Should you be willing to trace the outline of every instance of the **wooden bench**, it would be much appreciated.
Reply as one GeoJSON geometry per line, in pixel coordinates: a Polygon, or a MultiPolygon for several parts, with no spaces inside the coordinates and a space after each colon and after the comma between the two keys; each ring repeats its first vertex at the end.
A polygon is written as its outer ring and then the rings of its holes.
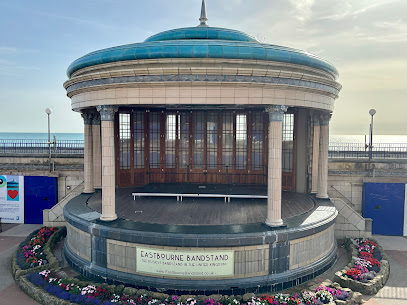
{"type": "Polygon", "coordinates": [[[183,197],[195,198],[199,197],[204,198],[224,198],[225,202],[230,202],[231,198],[248,199],[268,199],[267,195],[242,195],[214,194],[207,194],[197,193],[193,194],[183,193],[184,194],[176,193],[132,193],[133,199],[136,200],[136,197],[176,197],[178,202],[179,201],[183,201],[183,197]]]}

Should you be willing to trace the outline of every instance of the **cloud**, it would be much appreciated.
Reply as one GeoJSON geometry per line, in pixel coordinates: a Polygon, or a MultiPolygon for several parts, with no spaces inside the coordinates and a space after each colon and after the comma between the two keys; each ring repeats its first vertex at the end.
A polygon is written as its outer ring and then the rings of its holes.
{"type": "Polygon", "coordinates": [[[18,49],[13,47],[0,47],[0,54],[5,54],[7,55],[12,54],[16,54],[18,51],[18,49]]]}
{"type": "Polygon", "coordinates": [[[375,10],[381,7],[392,3],[399,2],[401,1],[399,0],[386,0],[380,1],[376,0],[374,4],[371,4],[371,1],[367,2],[365,1],[361,1],[361,3],[365,3],[363,2],[369,3],[369,5],[367,5],[353,12],[352,15],[355,16],[359,15],[364,14],[370,11],[375,10]]]}
{"type": "Polygon", "coordinates": [[[293,14],[295,18],[302,22],[304,22],[311,18],[312,14],[312,9],[315,3],[315,0],[289,0],[290,3],[294,9],[293,14]]]}

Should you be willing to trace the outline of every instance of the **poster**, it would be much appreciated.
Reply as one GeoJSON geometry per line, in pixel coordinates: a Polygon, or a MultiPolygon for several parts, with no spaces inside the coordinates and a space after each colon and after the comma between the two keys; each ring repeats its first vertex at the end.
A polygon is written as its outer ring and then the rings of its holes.
{"type": "Polygon", "coordinates": [[[0,175],[0,215],[2,223],[24,223],[24,177],[22,176],[0,175]]]}
{"type": "Polygon", "coordinates": [[[234,251],[230,250],[210,251],[193,251],[167,250],[137,247],[137,272],[163,276],[182,277],[190,278],[197,277],[221,277],[234,275],[234,251]]]}

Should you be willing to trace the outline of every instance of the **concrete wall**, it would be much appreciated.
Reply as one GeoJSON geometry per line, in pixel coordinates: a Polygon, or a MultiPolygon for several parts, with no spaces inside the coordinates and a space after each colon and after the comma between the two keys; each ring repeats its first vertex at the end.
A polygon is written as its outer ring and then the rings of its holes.
{"type": "Polygon", "coordinates": [[[31,155],[15,155],[11,156],[5,155],[0,155],[0,173],[7,175],[38,176],[57,177],[58,181],[58,201],[62,200],[68,193],[83,182],[83,156],[71,156],[52,158],[55,170],[50,173],[49,166],[49,161],[48,157],[31,155]]]}
{"type": "Polygon", "coordinates": [[[62,214],[63,207],[67,200],[63,200],[72,197],[73,193],[77,194],[78,190],[83,181],[83,156],[68,156],[52,158],[54,165],[54,171],[50,171],[49,162],[49,157],[32,155],[15,155],[11,156],[2,154],[0,157],[0,173],[6,175],[37,176],[56,177],[58,182],[58,203],[52,210],[44,210],[43,217],[43,224],[49,226],[62,226],[66,224],[62,214]]]}
{"type": "Polygon", "coordinates": [[[329,170],[328,193],[331,200],[335,205],[339,213],[335,227],[335,236],[338,238],[343,238],[347,236],[356,237],[367,237],[371,236],[372,222],[370,219],[366,219],[361,216],[362,212],[363,194],[364,183],[370,182],[377,183],[407,183],[407,161],[403,160],[399,160],[376,162],[371,163],[359,160],[331,160],[329,163],[329,170]]]}
{"type": "Polygon", "coordinates": [[[369,170],[369,163],[362,161],[331,161],[329,163],[329,174],[328,191],[331,198],[340,197],[352,205],[357,212],[361,213],[362,207],[362,201],[363,187],[365,182],[382,183],[407,183],[407,161],[402,160],[375,162],[371,163],[371,170],[369,170]]]}
{"type": "MultiPolygon", "coordinates": [[[[362,237],[371,235],[371,221],[361,216],[363,187],[365,182],[386,183],[407,183],[407,161],[403,160],[372,162],[369,169],[369,163],[361,160],[329,160],[329,172],[328,193],[339,212],[338,218],[335,227],[335,237],[340,238],[347,236],[362,237]]],[[[58,196],[59,202],[83,182],[83,158],[73,157],[54,158],[56,166],[56,172],[49,172],[48,158],[33,156],[2,156],[0,158],[0,173],[7,175],[45,176],[58,177],[58,196]]],[[[297,192],[303,192],[307,184],[307,172],[311,170],[310,159],[312,149],[304,152],[305,143],[312,135],[312,131],[307,126],[307,110],[299,110],[298,123],[299,133],[297,145],[297,192]]],[[[44,224],[51,225],[65,225],[62,214],[57,216],[56,213],[62,212],[62,207],[56,209],[50,215],[45,211],[44,216],[44,224]]]]}

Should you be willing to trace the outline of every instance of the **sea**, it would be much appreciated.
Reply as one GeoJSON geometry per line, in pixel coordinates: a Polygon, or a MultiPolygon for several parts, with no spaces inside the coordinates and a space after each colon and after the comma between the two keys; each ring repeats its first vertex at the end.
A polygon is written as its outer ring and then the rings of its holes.
{"type": "MultiPolygon", "coordinates": [[[[3,140],[48,140],[48,133],[4,133],[0,132],[0,141],[3,140]]],[[[51,133],[51,141],[55,135],[56,139],[57,140],[84,140],[84,134],[82,133],[51,133]]]]}

